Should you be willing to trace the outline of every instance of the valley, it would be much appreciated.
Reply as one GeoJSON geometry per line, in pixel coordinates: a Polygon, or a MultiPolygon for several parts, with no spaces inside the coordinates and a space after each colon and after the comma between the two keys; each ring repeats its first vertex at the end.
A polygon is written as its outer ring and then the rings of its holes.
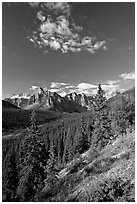
{"type": "Polygon", "coordinates": [[[101,201],[134,201],[134,138],[135,134],[134,125],[134,111],[135,89],[133,88],[121,94],[119,94],[103,102],[104,106],[103,109],[97,109],[99,100],[97,95],[95,99],[96,105],[93,109],[80,112],[64,113],[58,111],[44,110],[26,110],[14,108],[9,105],[9,109],[4,106],[3,111],[3,115],[5,118],[3,125],[7,127],[3,132],[2,146],[3,150],[3,201],[24,201],[61,202],[81,202],[86,201],[90,202],[101,201]],[[37,179],[39,174],[41,179],[36,185],[42,185],[35,196],[27,195],[26,189],[33,188],[33,179],[30,184],[25,183],[31,176],[29,164],[35,169],[32,170],[37,179]],[[18,171],[20,165],[29,171],[24,174],[20,178],[22,170],[18,171]],[[13,179],[15,186],[10,188],[7,192],[7,182],[12,182],[13,179]],[[9,124],[8,117],[12,117],[12,123],[9,124]],[[15,196],[11,196],[8,192],[13,192],[15,196]],[[100,127],[104,127],[105,135],[100,127]],[[33,159],[37,160],[37,164],[33,163],[33,159]],[[16,176],[12,175],[12,171],[16,172],[16,176]],[[20,120],[22,125],[17,125],[20,120]],[[22,162],[26,157],[26,162],[22,162]],[[33,166],[37,165],[36,170],[33,166]],[[40,174],[34,172],[40,171],[40,174]],[[36,154],[33,155],[33,150],[36,154]]]}

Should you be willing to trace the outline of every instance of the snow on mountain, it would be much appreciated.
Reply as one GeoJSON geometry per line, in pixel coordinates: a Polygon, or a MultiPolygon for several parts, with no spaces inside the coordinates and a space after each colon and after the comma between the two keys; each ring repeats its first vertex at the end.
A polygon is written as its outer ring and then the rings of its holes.
{"type": "Polygon", "coordinates": [[[22,93],[20,94],[14,94],[14,95],[10,97],[10,99],[14,99],[18,98],[19,99],[23,98],[28,99],[32,96],[31,95],[27,93],[22,93]]]}

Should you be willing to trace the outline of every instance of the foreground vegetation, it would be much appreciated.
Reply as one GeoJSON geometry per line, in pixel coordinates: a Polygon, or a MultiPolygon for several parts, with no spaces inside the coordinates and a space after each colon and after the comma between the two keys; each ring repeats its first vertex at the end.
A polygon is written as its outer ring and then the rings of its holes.
{"type": "Polygon", "coordinates": [[[95,97],[96,105],[93,112],[87,112],[80,114],[67,115],[54,122],[45,124],[40,128],[38,128],[35,111],[31,113],[30,127],[26,129],[17,137],[3,138],[3,192],[3,201],[41,201],[45,202],[52,201],[89,201],[93,202],[100,201],[106,202],[111,201],[134,201],[135,198],[134,193],[135,184],[134,183],[134,147],[135,107],[134,89],[124,94],[118,94],[109,104],[104,96],[104,92],[99,84],[97,96],[95,97]]]}

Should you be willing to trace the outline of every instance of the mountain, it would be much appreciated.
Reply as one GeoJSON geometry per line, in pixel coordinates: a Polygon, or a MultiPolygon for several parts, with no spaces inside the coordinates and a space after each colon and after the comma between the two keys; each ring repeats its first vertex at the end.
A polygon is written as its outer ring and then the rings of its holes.
{"type": "Polygon", "coordinates": [[[113,106],[114,103],[119,100],[119,97],[123,97],[127,102],[128,100],[128,103],[133,101],[134,104],[135,102],[135,87],[131,88],[121,93],[118,93],[114,96],[108,99],[107,102],[109,106],[113,106]]]}
{"type": "Polygon", "coordinates": [[[65,98],[69,100],[74,101],[83,107],[85,107],[90,110],[91,106],[90,108],[91,103],[89,99],[88,101],[88,98],[84,93],[78,94],[74,92],[72,93],[71,93],[65,96],[65,98]]]}
{"type": "Polygon", "coordinates": [[[17,94],[19,95],[15,94],[12,96],[8,98],[5,98],[4,101],[6,101],[10,103],[15,105],[16,106],[20,108],[24,108],[27,104],[28,101],[31,96],[30,94],[26,94],[20,93],[22,94],[17,94]]]}
{"type": "Polygon", "coordinates": [[[6,101],[2,100],[2,110],[3,110],[7,109],[5,110],[12,109],[18,109],[20,108],[6,101]]]}
{"type": "MultiPolygon", "coordinates": [[[[28,94],[23,94],[15,95],[15,93],[12,97],[6,98],[4,100],[20,108],[27,109],[45,110],[49,109],[50,110],[62,112],[70,112],[68,113],[77,112],[82,112],[88,110],[93,110],[93,107],[96,106],[94,99],[94,96],[87,96],[83,93],[77,94],[76,92],[70,93],[63,97],[58,94],[55,92],[51,92],[48,90],[44,90],[43,88],[39,87],[34,91],[34,93],[32,95],[28,94]]],[[[132,95],[135,95],[135,88],[133,88],[131,89],[119,94],[122,95],[130,100],[131,97],[132,99],[132,95]]],[[[115,93],[114,96],[108,99],[108,103],[109,105],[113,103],[113,101],[117,100],[118,93],[115,93]]]]}
{"type": "Polygon", "coordinates": [[[74,92],[74,93],[67,94],[65,97],[61,97],[60,95],[55,92],[51,92],[47,90],[45,91],[43,88],[39,87],[38,87],[32,95],[28,95],[22,94],[11,96],[13,97],[5,98],[4,100],[13,104],[21,108],[26,109],[48,109],[56,111],[65,112],[82,112],[87,110],[91,110],[93,106],[93,103],[88,98],[85,94],[78,94],[74,92]]]}

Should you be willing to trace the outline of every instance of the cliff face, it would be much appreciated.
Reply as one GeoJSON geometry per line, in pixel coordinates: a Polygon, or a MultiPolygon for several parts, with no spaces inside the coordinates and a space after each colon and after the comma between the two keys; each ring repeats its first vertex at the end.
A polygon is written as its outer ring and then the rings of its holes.
{"type": "Polygon", "coordinates": [[[25,109],[49,109],[62,112],[80,112],[88,110],[91,110],[93,105],[92,103],[85,94],[78,94],[74,92],[69,94],[64,97],[62,97],[58,94],[55,92],[51,92],[47,90],[43,90],[43,88],[39,87],[38,87],[32,95],[27,94],[29,95],[22,94],[11,96],[13,97],[5,98],[4,100],[17,106],[18,107],[25,109]]]}

